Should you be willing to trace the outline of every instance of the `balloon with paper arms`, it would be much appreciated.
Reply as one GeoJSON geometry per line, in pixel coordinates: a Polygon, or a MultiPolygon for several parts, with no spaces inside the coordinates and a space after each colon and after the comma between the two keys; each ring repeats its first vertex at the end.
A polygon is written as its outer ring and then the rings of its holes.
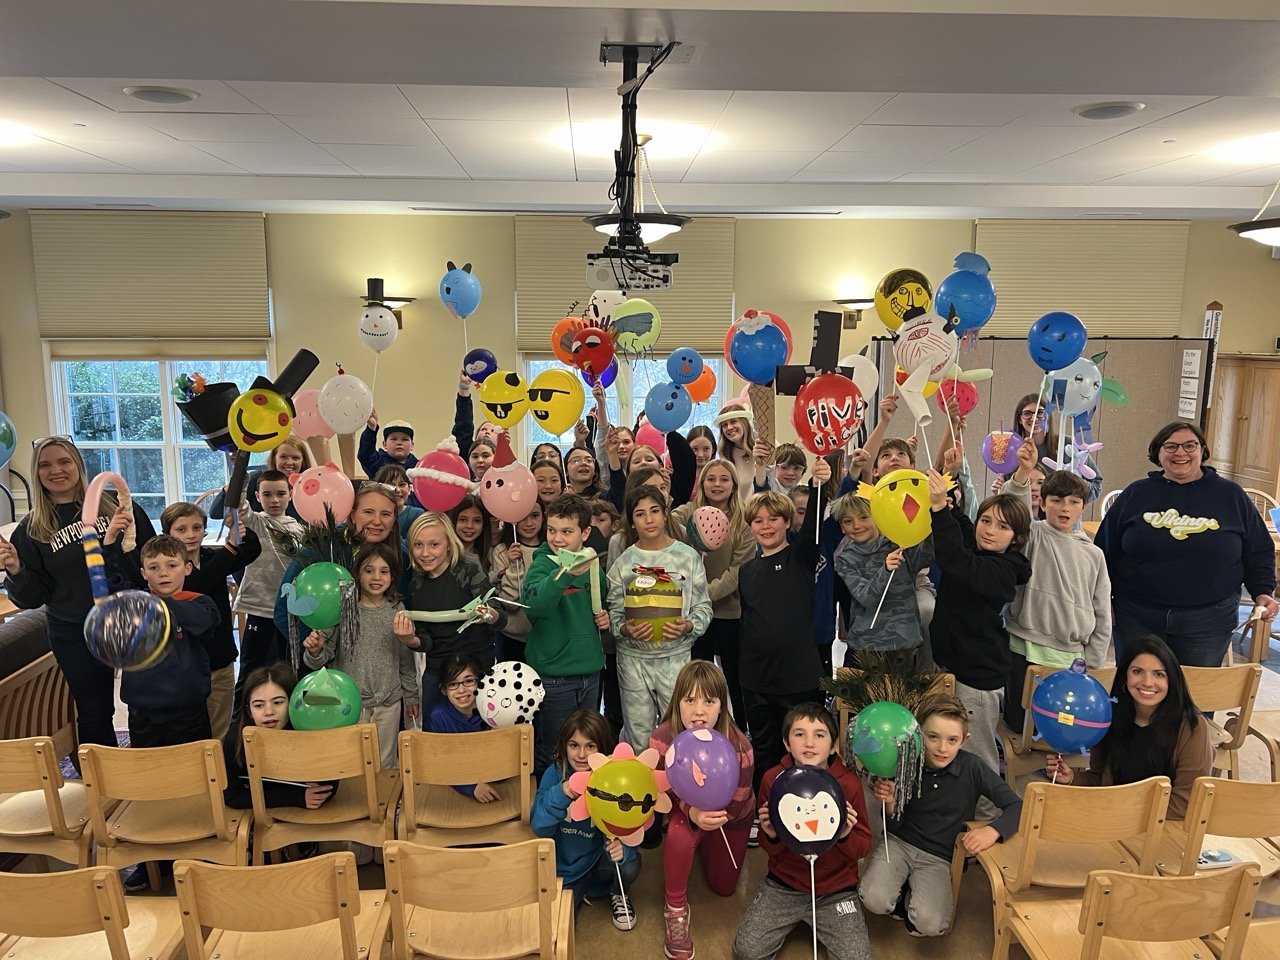
{"type": "Polygon", "coordinates": [[[1042,463],[1054,470],[1066,470],[1077,474],[1086,480],[1094,480],[1098,475],[1088,464],[1088,458],[1102,449],[1104,444],[1100,442],[1087,443],[1079,435],[1074,442],[1068,440],[1064,445],[1064,459],[1060,462],[1047,456],[1042,458],[1042,463]]]}
{"type": "Polygon", "coordinates": [[[404,611],[409,620],[416,622],[445,623],[460,622],[456,632],[460,634],[477,622],[487,622],[488,609],[492,601],[515,607],[526,607],[527,605],[514,601],[494,596],[497,591],[493,588],[483,595],[474,599],[462,607],[455,610],[443,611],[404,611]]]}

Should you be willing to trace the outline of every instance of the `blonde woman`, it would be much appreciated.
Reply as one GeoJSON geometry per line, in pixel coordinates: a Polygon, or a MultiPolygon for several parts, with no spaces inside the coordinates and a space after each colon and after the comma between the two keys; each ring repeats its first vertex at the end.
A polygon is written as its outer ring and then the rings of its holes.
{"type": "Polygon", "coordinates": [[[755,450],[756,440],[752,423],[752,410],[742,403],[732,402],[723,407],[715,419],[719,432],[718,456],[734,465],[740,488],[751,490],[755,475],[755,450]]]}

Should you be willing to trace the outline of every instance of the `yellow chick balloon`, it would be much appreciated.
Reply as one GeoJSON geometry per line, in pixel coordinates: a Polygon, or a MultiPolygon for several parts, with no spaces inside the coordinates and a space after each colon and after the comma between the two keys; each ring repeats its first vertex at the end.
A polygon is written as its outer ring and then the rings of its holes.
{"type": "Polygon", "coordinates": [[[276,447],[292,432],[293,410],[288,400],[274,390],[262,388],[252,388],[238,396],[228,411],[228,425],[232,439],[238,449],[252,453],[268,451],[276,447]]]}
{"type": "Polygon", "coordinates": [[[572,428],[581,416],[585,402],[585,393],[580,377],[564,369],[550,368],[538,375],[528,387],[529,411],[541,428],[552,435],[559,435],[572,428]]]}
{"type": "Polygon", "coordinates": [[[864,483],[859,486],[858,495],[869,501],[872,516],[881,534],[900,547],[907,548],[923,542],[931,533],[931,520],[929,482],[926,474],[913,469],[905,468],[893,471],[881,478],[874,486],[864,483]]]}

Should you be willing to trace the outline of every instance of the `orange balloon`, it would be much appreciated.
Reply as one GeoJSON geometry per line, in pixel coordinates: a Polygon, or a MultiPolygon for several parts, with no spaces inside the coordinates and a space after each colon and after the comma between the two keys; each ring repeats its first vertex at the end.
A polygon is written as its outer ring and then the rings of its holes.
{"type": "Polygon", "coordinates": [[[585,319],[579,316],[566,316],[557,322],[553,329],[550,340],[552,351],[561,362],[569,366],[574,366],[571,350],[571,343],[573,335],[580,330],[584,329],[589,325],[585,319]]]}
{"type": "Polygon", "coordinates": [[[713,370],[709,364],[704,366],[700,375],[692,382],[685,385],[687,391],[694,402],[703,402],[711,398],[715,391],[717,381],[713,370]]]}
{"type": "MultiPolygon", "coordinates": [[[[931,380],[926,380],[921,392],[923,397],[927,399],[933,396],[938,391],[938,383],[931,380]]],[[[895,366],[895,382],[900,386],[907,380],[908,376],[907,372],[899,366],[895,366]]]]}

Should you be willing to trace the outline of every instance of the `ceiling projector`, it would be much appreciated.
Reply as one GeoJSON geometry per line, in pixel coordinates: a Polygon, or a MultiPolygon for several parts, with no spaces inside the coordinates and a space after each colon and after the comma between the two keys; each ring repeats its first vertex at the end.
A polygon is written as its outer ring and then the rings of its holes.
{"type": "Polygon", "coordinates": [[[586,280],[588,289],[654,290],[671,288],[673,281],[673,266],[678,260],[678,253],[653,253],[644,248],[622,250],[610,245],[599,254],[587,254],[586,280]]]}

